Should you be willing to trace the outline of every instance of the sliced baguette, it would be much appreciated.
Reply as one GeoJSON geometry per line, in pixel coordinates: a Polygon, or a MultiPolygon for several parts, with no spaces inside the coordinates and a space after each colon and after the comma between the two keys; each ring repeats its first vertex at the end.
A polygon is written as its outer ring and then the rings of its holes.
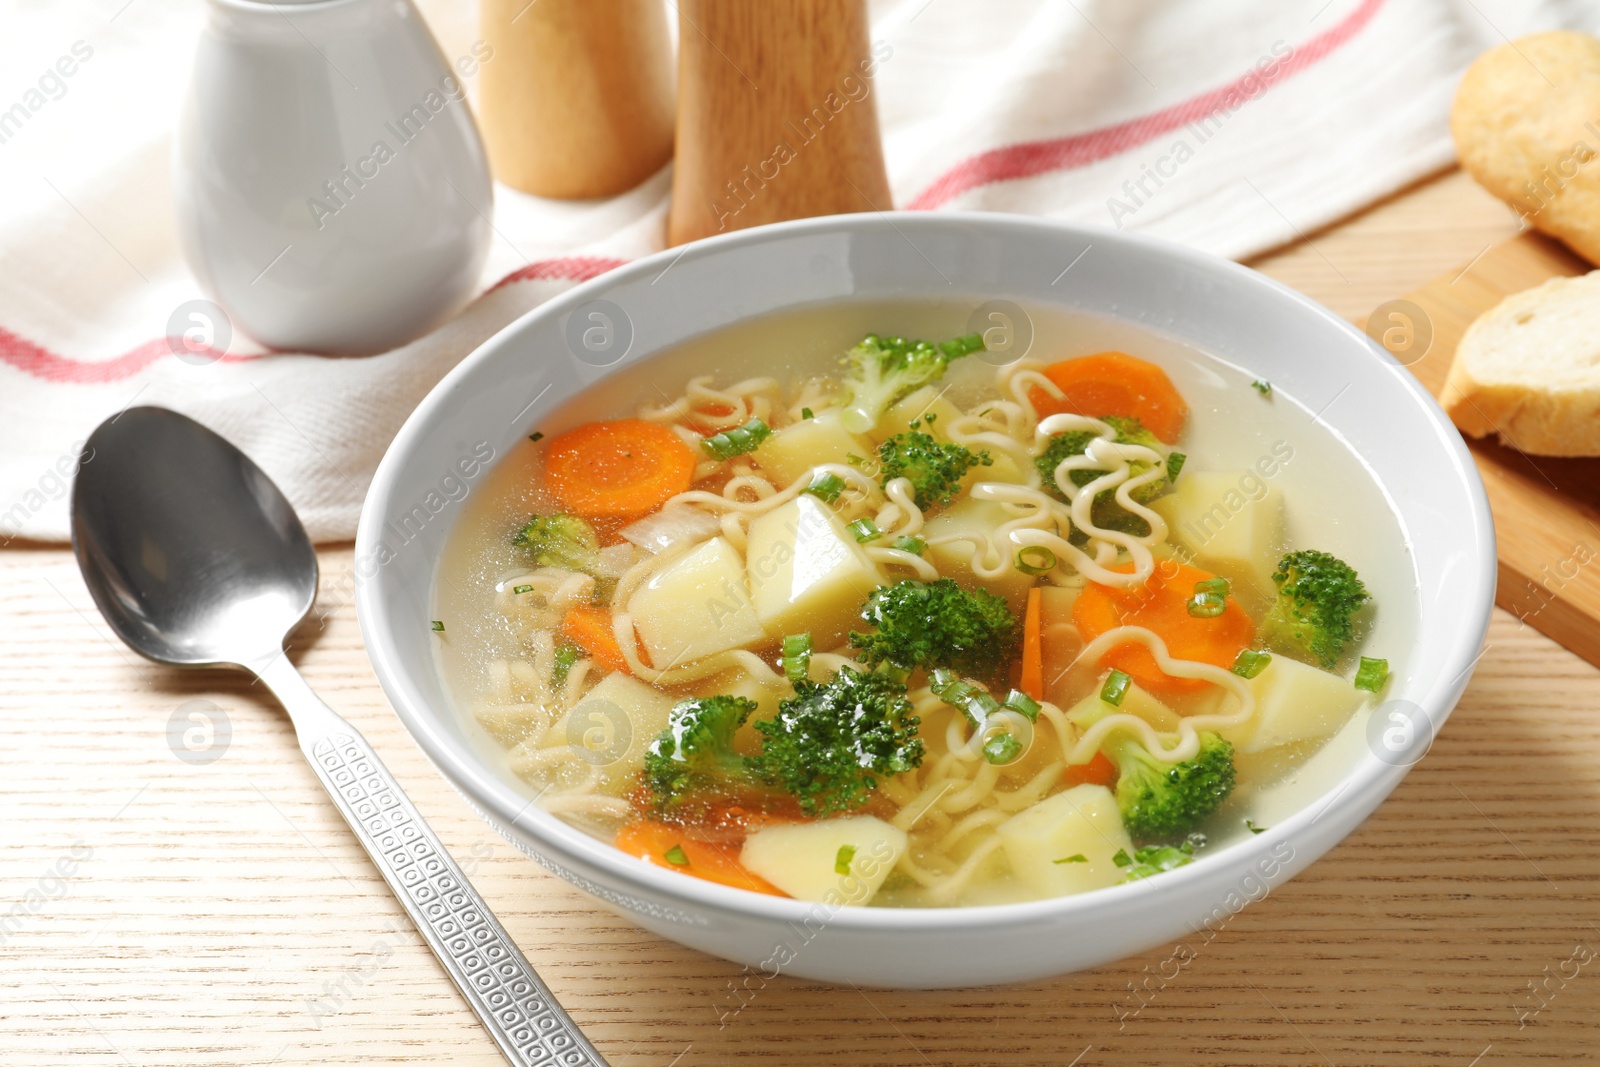
{"type": "Polygon", "coordinates": [[[1600,456],[1600,270],[1580,277],[1551,279],[1538,287],[1512,295],[1474,321],[1460,343],[1439,400],[1460,431],[1477,437],[1497,433],[1506,445],[1529,454],[1556,456],[1600,456]]]}
{"type": "Polygon", "coordinates": [[[1560,239],[1591,262],[1600,265],[1600,113],[1600,39],[1585,33],[1561,30],[1535,34],[1491,48],[1472,63],[1460,82],[1451,114],[1451,128],[1462,166],[1490,192],[1508,202],[1527,223],[1560,239]]]}

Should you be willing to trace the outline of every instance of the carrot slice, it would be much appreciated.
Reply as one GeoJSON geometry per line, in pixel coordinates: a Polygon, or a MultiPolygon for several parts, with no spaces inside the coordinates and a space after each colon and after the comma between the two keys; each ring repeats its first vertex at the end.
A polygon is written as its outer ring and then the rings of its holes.
{"type": "MultiPolygon", "coordinates": [[[[1223,613],[1214,617],[1197,617],[1189,613],[1188,604],[1197,583],[1215,576],[1198,568],[1173,561],[1161,561],[1145,584],[1129,588],[1115,588],[1089,582],[1073,605],[1073,619],[1086,643],[1120,625],[1143,626],[1163,638],[1173,658],[1209,663],[1226,669],[1231,667],[1239,651],[1251,645],[1256,630],[1253,621],[1231,596],[1226,599],[1223,613]]],[[[1169,676],[1158,668],[1153,654],[1142,645],[1130,643],[1116,647],[1102,657],[1101,664],[1124,671],[1149,692],[1170,694],[1200,691],[1212,683],[1169,676]]],[[[1124,564],[1119,570],[1130,571],[1132,564],[1124,564]]]]}
{"type": "Polygon", "coordinates": [[[1161,367],[1120,351],[1110,351],[1051,364],[1042,373],[1065,394],[1063,399],[1054,398],[1038,387],[1031,391],[1030,398],[1041,418],[1057,413],[1071,413],[1095,417],[1113,415],[1136,418],[1159,439],[1169,445],[1177,442],[1188,413],[1187,404],[1161,367]]]}
{"type": "Polygon", "coordinates": [[[680,827],[648,820],[640,820],[626,824],[619,830],[615,843],[619,850],[663,867],[719,884],[776,896],[788,896],[770,883],[745,869],[727,848],[689,836],[680,827]]]}
{"type": "Polygon", "coordinates": [[[586,424],[549,440],[543,477],[545,487],[566,510],[588,518],[631,518],[647,514],[690,487],[697,459],[692,449],[669,427],[637,418],[586,424]]]}
{"type": "Polygon", "coordinates": [[[1021,670],[1018,685],[1021,691],[1036,700],[1044,700],[1041,612],[1042,592],[1036,585],[1028,591],[1024,614],[1021,670]]]}
{"type": "Polygon", "coordinates": [[[1093,758],[1086,764],[1068,766],[1063,773],[1063,780],[1068,787],[1084,784],[1092,784],[1110,787],[1115,783],[1117,776],[1115,764],[1101,752],[1096,752],[1093,758]]]}
{"type": "Polygon", "coordinates": [[[587,653],[590,657],[611,670],[631,674],[628,663],[614,633],[611,612],[605,608],[585,605],[580,605],[570,609],[561,622],[561,633],[587,653]]]}

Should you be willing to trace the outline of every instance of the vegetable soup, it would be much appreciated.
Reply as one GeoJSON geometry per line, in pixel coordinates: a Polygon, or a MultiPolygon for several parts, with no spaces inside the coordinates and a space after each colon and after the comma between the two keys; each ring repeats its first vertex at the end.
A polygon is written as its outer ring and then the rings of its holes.
{"type": "Polygon", "coordinates": [[[1361,721],[1403,664],[1418,618],[1412,565],[1395,513],[1358,457],[1306,406],[1225,361],[1149,330],[1045,307],[1029,308],[1034,338],[1026,357],[1008,361],[964,328],[971,303],[864,303],[803,310],[737,325],[621,369],[540,420],[464,504],[439,569],[437,654],[452,695],[484,745],[541,806],[647,863],[748,891],[883,906],[953,906],[1051,898],[1160,875],[1303,808],[1363,750],[1361,721]]]}

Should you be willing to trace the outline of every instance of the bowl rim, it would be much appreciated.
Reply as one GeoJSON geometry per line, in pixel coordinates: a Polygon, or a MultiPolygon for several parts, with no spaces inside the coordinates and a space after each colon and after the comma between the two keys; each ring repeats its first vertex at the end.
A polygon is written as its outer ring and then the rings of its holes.
{"type": "MultiPolygon", "coordinates": [[[[409,415],[381,458],[364,502],[354,547],[357,560],[372,552],[394,494],[396,473],[426,427],[447,408],[456,389],[534,321],[558,317],[620,285],[664,272],[678,261],[813,233],[973,226],[999,235],[1046,230],[1064,239],[1132,245],[1136,251],[1172,258],[1197,271],[1255,291],[1264,299],[1288,301],[1348,339],[1386,370],[1414,400],[1419,415],[1442,441],[1467,497],[1468,526],[1456,531],[1461,544],[1478,549],[1475,561],[1462,574],[1473,583],[1463,594],[1474,610],[1451,644],[1437,685],[1424,701],[1433,741],[1452,712],[1478,660],[1492,614],[1497,573],[1494,526],[1484,487],[1465,442],[1421,382],[1354,325],[1303,293],[1245,266],[1162,238],[1023,215],[953,212],[835,215],[788,221],[718,235],[641,257],[543,301],[482,342],[443,377],[409,415]]],[[[433,722],[436,715],[455,714],[453,707],[432,712],[410,679],[410,671],[383,624],[385,591],[381,569],[370,579],[355,576],[358,620],[369,660],[396,713],[418,746],[476,810],[510,837],[507,826],[564,860],[570,859],[689,911],[719,911],[770,923],[800,923],[828,905],[749,892],[681,875],[631,856],[540,809],[433,722]]],[[[833,929],[932,935],[957,923],[966,931],[1084,918],[1101,910],[1134,910],[1154,894],[1180,895],[1186,887],[1209,886],[1223,870],[1231,883],[1275,854],[1279,845],[1326,835],[1311,829],[1329,807],[1326,792],[1254,838],[1233,843],[1215,856],[1153,878],[1060,897],[1004,904],[906,908],[833,905],[826,924],[833,929]]],[[[1367,817],[1423,757],[1396,766],[1368,753],[1338,779],[1330,794],[1363,809],[1361,819],[1312,853],[1311,863],[1367,817]]],[[[1182,329],[1168,326],[1161,331],[1183,340],[1182,329]]]]}

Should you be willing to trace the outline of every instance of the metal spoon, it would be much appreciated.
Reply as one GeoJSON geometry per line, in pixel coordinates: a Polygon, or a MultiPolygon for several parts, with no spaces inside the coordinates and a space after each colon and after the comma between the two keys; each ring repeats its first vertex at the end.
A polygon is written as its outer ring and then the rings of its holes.
{"type": "Polygon", "coordinates": [[[226,440],[186,416],[153,406],[128,409],[99,426],[86,443],[72,498],[72,540],[86,584],[108,623],[133,650],[160,663],[188,667],[239,666],[257,675],[278,697],[293,721],[301,749],[370,858],[510,1063],[605,1066],[605,1061],[563,1011],[360,733],[318,699],[283,653],[283,641],[313,605],[319,568],[310,541],[288,501],[260,469],[226,440]]]}

